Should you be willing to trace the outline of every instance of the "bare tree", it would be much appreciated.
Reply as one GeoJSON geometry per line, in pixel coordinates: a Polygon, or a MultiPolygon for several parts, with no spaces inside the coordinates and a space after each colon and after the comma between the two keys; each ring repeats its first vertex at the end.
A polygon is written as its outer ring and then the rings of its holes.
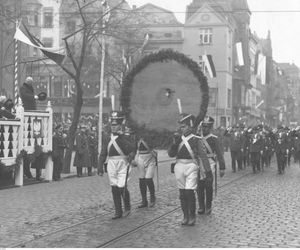
{"type": "Polygon", "coordinates": [[[132,47],[138,48],[140,40],[141,30],[132,25],[134,18],[129,8],[126,8],[125,0],[119,0],[111,5],[111,2],[118,0],[111,0],[110,5],[110,9],[105,11],[103,7],[103,1],[95,0],[86,1],[75,0],[76,6],[73,1],[66,1],[62,2],[62,19],[66,23],[67,20],[74,20],[76,23],[76,29],[70,34],[63,38],[67,56],[66,62],[59,65],[74,81],[76,96],[73,105],[73,119],[69,131],[68,143],[69,147],[66,154],[65,161],[65,171],[69,171],[70,162],[75,138],[76,131],[80,118],[83,101],[83,82],[92,77],[98,76],[97,68],[100,72],[101,45],[100,38],[103,32],[103,27],[105,27],[106,42],[114,49],[107,50],[112,52],[106,56],[105,77],[111,77],[120,83],[122,74],[126,70],[121,60],[122,54],[122,49],[126,43],[126,53],[134,53],[138,50],[132,47]],[[109,14],[109,22],[104,26],[102,25],[105,20],[109,14]]]}

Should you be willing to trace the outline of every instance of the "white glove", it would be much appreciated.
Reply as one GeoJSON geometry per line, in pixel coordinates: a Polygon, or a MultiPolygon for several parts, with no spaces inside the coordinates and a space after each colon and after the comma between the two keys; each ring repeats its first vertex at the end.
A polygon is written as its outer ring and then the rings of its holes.
{"type": "Polygon", "coordinates": [[[35,94],[34,99],[38,100],[38,96],[36,95],[35,94]]]}

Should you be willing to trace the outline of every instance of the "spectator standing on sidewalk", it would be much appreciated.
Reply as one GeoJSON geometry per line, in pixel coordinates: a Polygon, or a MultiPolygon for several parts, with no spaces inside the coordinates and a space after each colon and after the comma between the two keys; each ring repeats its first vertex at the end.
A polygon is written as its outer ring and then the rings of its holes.
{"type": "Polygon", "coordinates": [[[53,136],[53,149],[52,153],[53,163],[53,180],[56,181],[60,180],[61,176],[62,166],[63,168],[64,151],[66,147],[66,142],[65,140],[66,136],[67,135],[63,134],[63,126],[60,124],[58,124],[55,128],[55,132],[53,136]]]}
{"type": "Polygon", "coordinates": [[[87,168],[88,170],[88,175],[92,175],[91,170],[92,169],[91,165],[91,161],[89,152],[88,139],[86,135],[86,126],[84,125],[80,125],[80,129],[75,138],[76,147],[75,148],[76,152],[75,155],[74,164],[77,168],[77,175],[78,177],[82,177],[82,168],[87,168]]]}
{"type": "MultiPolygon", "coordinates": [[[[97,156],[98,148],[98,142],[97,137],[94,131],[92,131],[88,128],[87,127],[86,133],[88,141],[89,153],[91,163],[91,167],[93,168],[97,168],[98,166],[98,154],[97,156]]],[[[90,173],[89,175],[91,175],[90,173]]]]}

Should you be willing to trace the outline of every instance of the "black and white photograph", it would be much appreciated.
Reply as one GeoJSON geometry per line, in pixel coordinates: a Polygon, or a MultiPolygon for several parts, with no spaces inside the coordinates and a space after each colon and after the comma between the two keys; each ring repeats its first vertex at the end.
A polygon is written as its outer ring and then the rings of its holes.
{"type": "Polygon", "coordinates": [[[0,249],[13,248],[213,248],[300,248],[300,33],[300,0],[0,0],[0,249]]]}

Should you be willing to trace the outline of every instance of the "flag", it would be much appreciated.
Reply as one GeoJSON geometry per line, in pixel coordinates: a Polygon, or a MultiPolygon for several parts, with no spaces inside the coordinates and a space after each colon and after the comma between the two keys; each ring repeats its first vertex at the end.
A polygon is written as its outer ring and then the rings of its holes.
{"type": "Polygon", "coordinates": [[[211,78],[217,77],[216,76],[216,72],[215,67],[213,62],[212,57],[211,55],[206,55],[206,54],[202,56],[204,64],[206,67],[211,78]]]}
{"type": "Polygon", "coordinates": [[[266,56],[265,56],[261,54],[260,55],[259,53],[258,58],[257,75],[260,76],[261,80],[261,84],[264,85],[266,84],[266,56]]]}
{"type": "Polygon", "coordinates": [[[235,44],[237,56],[237,62],[239,66],[243,66],[244,64],[243,51],[242,47],[242,43],[240,42],[239,42],[235,44]]]}
{"type": "Polygon", "coordinates": [[[61,64],[65,57],[65,55],[61,53],[59,53],[60,49],[50,48],[44,47],[44,46],[40,40],[31,34],[25,25],[20,24],[16,29],[16,31],[14,37],[15,40],[18,40],[33,47],[40,49],[43,53],[44,55],[58,64],[61,64]],[[21,29],[22,26],[22,31],[21,29]]]}

